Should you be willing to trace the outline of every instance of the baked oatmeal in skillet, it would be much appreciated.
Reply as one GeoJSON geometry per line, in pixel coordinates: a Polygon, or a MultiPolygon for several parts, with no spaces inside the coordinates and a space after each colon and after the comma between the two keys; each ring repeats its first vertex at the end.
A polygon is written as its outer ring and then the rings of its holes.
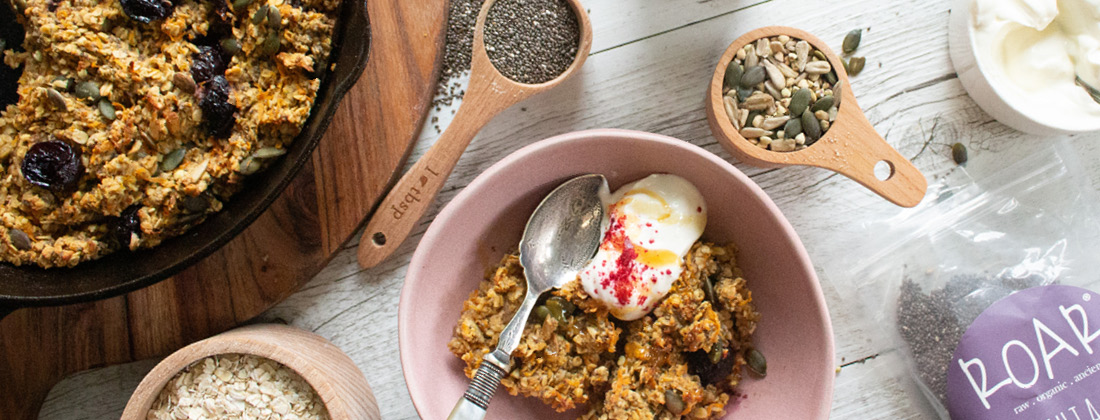
{"type": "Polygon", "coordinates": [[[70,267],[115,251],[152,247],[187,230],[221,207],[243,184],[244,179],[284,153],[310,114],[330,52],[339,0],[110,0],[11,0],[26,34],[23,46],[6,46],[4,65],[22,68],[17,103],[0,111],[0,259],[18,265],[33,264],[45,267],[70,267]]]}

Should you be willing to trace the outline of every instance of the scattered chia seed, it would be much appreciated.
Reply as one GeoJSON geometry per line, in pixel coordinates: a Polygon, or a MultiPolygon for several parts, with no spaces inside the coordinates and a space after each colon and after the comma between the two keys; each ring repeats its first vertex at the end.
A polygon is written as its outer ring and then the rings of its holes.
{"type": "Polygon", "coordinates": [[[576,14],[564,0],[499,0],[493,4],[488,13],[485,26],[485,47],[491,62],[503,75],[514,81],[530,84],[544,83],[557,77],[569,68],[574,61],[579,45],[579,25],[576,14]]]}
{"type": "Polygon", "coordinates": [[[943,287],[925,294],[918,283],[907,277],[903,282],[898,300],[897,317],[898,331],[913,357],[920,379],[942,403],[946,403],[946,387],[947,371],[956,348],[964,332],[983,311],[994,303],[1016,291],[1045,284],[1040,276],[1022,278],[990,277],[971,275],[957,275],[949,280],[943,287]]]}

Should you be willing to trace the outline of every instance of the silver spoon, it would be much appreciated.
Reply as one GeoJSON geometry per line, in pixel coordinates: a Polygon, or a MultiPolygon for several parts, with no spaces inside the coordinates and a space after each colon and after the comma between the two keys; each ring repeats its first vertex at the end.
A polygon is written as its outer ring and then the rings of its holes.
{"type": "Polygon", "coordinates": [[[486,355],[468,389],[449,415],[448,420],[482,419],[485,415],[489,402],[501,380],[511,368],[511,354],[518,345],[528,318],[541,293],[560,287],[577,278],[577,274],[595,254],[602,238],[604,216],[603,199],[610,192],[604,175],[583,175],[571,179],[557,187],[542,200],[529,219],[519,246],[519,258],[527,280],[526,297],[501,334],[496,349],[486,355]]]}

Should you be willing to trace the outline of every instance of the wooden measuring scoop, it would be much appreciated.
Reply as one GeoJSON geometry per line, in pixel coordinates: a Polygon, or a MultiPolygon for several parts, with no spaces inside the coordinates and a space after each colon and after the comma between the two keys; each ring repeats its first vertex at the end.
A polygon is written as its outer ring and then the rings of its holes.
{"type": "Polygon", "coordinates": [[[533,95],[553,88],[576,73],[582,66],[590,52],[592,35],[590,20],[579,0],[565,0],[576,15],[579,32],[577,53],[573,62],[564,72],[552,80],[538,84],[527,84],[514,81],[501,74],[490,61],[484,45],[484,28],[487,15],[495,0],[486,0],[480,10],[474,33],[470,81],[460,107],[451,123],[439,139],[396,184],[382,201],[368,222],[358,248],[359,266],[366,268],[373,267],[392,254],[407,237],[416,223],[432,203],[467,146],[484,125],[501,111],[533,95]]]}
{"type": "Polygon", "coordinates": [[[720,59],[708,89],[706,108],[711,129],[720,144],[740,160],[752,165],[766,167],[779,167],[791,165],[802,165],[820,167],[840,173],[854,180],[895,204],[905,207],[913,207],[921,201],[927,189],[927,181],[921,172],[907,159],[890,146],[874,129],[858,105],[842,61],[823,41],[804,31],[790,27],[770,26],[750,31],[734,41],[720,59]],[[749,43],[759,39],[787,34],[793,38],[804,40],[823,53],[843,84],[836,118],[828,130],[818,141],[803,149],[791,152],[780,152],[768,150],[755,145],[741,135],[727,115],[723,102],[723,85],[726,67],[733,61],[735,54],[749,43]],[[875,167],[882,162],[890,169],[882,180],[875,173],[875,167]]]}

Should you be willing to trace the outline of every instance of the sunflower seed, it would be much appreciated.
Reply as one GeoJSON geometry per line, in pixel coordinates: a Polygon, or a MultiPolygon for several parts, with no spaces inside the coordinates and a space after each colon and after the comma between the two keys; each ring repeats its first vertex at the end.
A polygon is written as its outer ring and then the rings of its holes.
{"type": "Polygon", "coordinates": [[[755,92],[741,103],[741,107],[751,110],[756,110],[758,111],[767,109],[774,105],[775,99],[769,94],[762,92],[755,92]]]}
{"type": "Polygon", "coordinates": [[[53,106],[59,110],[63,112],[67,112],[68,110],[66,101],[64,97],[56,90],[52,88],[47,88],[46,90],[48,99],[53,106]]]}
{"type": "Polygon", "coordinates": [[[252,156],[257,159],[267,159],[284,155],[286,154],[286,150],[273,147],[264,147],[254,152],[252,156]]]}
{"type": "Polygon", "coordinates": [[[196,84],[193,79],[188,73],[178,72],[173,75],[173,84],[181,90],[187,93],[191,94],[195,93],[197,88],[196,84]]]}
{"type": "Polygon", "coordinates": [[[788,116],[782,116],[780,117],[773,117],[765,118],[761,124],[760,123],[760,128],[767,130],[774,130],[785,125],[791,118],[788,116]]]}
{"type": "Polygon", "coordinates": [[[239,167],[239,172],[244,175],[251,175],[257,172],[261,169],[261,164],[259,160],[252,157],[253,156],[248,156],[240,162],[239,167]]]}
{"type": "Polygon", "coordinates": [[[24,251],[28,250],[32,248],[32,242],[28,235],[20,229],[14,228],[9,230],[9,238],[10,242],[17,250],[24,251]]]}
{"type": "Polygon", "coordinates": [[[776,88],[781,88],[786,86],[786,81],[785,77],[779,69],[779,68],[772,63],[770,59],[765,59],[762,63],[768,78],[776,88]]]}
{"type": "Polygon", "coordinates": [[[741,130],[740,134],[747,139],[758,138],[764,136],[770,136],[774,133],[760,128],[752,127],[746,127],[741,130]]]}
{"type": "Polygon", "coordinates": [[[752,44],[748,44],[745,49],[746,53],[746,57],[743,64],[746,69],[757,66],[759,62],[759,58],[755,52],[755,48],[752,44]]]}
{"type": "Polygon", "coordinates": [[[796,52],[798,71],[800,72],[804,71],[805,67],[809,61],[809,56],[811,49],[810,45],[807,41],[801,40],[796,43],[795,48],[796,52]]]}
{"type": "Polygon", "coordinates": [[[827,73],[832,70],[831,65],[826,61],[814,61],[807,64],[805,68],[805,72],[812,75],[819,75],[827,73]]]}

